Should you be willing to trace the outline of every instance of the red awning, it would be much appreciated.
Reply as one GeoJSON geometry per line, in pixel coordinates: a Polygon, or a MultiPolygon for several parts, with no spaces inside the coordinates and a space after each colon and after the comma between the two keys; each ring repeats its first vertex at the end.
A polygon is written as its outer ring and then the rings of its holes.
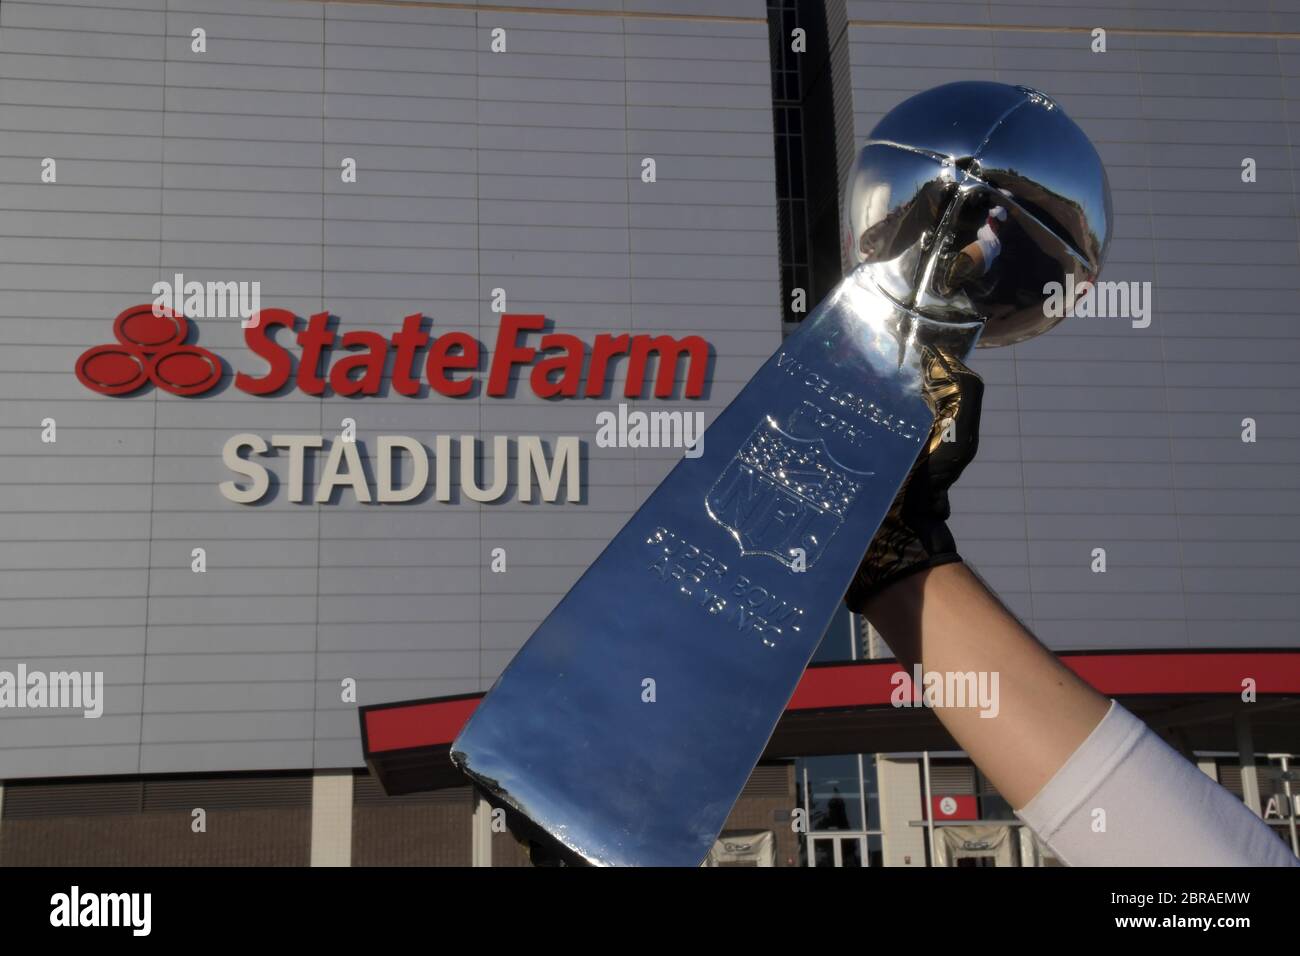
{"type": "MultiPolygon", "coordinates": [[[[1256,751],[1300,751],[1300,650],[1178,651],[1068,653],[1060,655],[1064,663],[1101,693],[1117,698],[1156,729],[1189,749],[1236,751],[1233,717],[1241,710],[1249,712],[1256,751]],[[1254,681],[1256,702],[1241,701],[1245,680],[1254,681]]],[[[806,670],[764,754],[765,759],[832,753],[959,750],[930,710],[891,706],[899,665],[891,660],[812,665],[806,670]]],[[[450,744],[484,695],[472,694],[365,706],[359,709],[364,759],[390,794],[466,784],[447,758],[450,744]]]]}

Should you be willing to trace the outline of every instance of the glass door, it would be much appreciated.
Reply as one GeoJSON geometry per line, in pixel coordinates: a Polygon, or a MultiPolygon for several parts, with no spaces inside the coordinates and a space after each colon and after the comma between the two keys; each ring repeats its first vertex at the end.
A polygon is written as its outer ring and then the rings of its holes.
{"type": "Polygon", "coordinates": [[[864,865],[863,861],[866,857],[864,851],[865,836],[856,835],[852,836],[815,836],[811,838],[812,852],[809,865],[816,867],[842,867],[859,868],[864,865]]]}
{"type": "Polygon", "coordinates": [[[845,755],[802,758],[797,762],[801,806],[806,813],[807,829],[801,839],[800,865],[819,867],[851,867],[878,866],[882,864],[882,841],[874,755],[845,755]]]}

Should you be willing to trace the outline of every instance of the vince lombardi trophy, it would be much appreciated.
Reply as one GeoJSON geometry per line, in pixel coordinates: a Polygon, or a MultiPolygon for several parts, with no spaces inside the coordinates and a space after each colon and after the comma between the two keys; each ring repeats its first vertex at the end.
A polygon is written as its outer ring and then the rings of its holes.
{"type": "Polygon", "coordinates": [[[452,759],[475,783],[584,861],[598,865],[698,865],[707,855],[840,603],[869,543],[931,432],[935,414],[923,395],[922,368],[927,349],[965,358],[975,346],[1010,345],[1044,333],[1066,313],[1045,307],[1054,283],[1082,292],[1098,276],[1112,227],[1109,188],[1103,165],[1088,138],[1051,98],[1031,89],[987,82],[960,82],[929,89],[893,108],[875,127],[844,183],[843,241],[847,274],[706,430],[703,456],[681,460],[517,653],[452,745],[452,759]]]}

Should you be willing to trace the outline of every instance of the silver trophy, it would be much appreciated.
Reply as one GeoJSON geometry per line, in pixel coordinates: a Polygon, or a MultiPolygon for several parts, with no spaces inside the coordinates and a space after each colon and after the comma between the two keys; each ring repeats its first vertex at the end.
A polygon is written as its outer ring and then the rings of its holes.
{"type": "Polygon", "coordinates": [[[476,784],[586,862],[602,865],[697,865],[706,857],[847,589],[875,531],[930,434],[934,415],[922,392],[922,352],[937,348],[963,359],[975,345],[1011,345],[1049,330],[1062,316],[1043,308],[1055,282],[1082,293],[1099,272],[1111,227],[1109,188],[1101,160],[1085,135],[1050,98],[1029,88],[982,82],[943,85],[910,98],[882,118],[861,151],[845,185],[844,242],[849,273],[706,430],[703,456],[681,460],[511,661],[452,745],[452,759],[476,784]]]}

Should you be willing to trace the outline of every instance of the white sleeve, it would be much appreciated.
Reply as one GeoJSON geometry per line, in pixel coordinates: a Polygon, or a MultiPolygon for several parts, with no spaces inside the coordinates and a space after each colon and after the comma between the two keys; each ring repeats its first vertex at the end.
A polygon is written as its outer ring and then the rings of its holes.
{"type": "Polygon", "coordinates": [[[1281,839],[1240,801],[1161,740],[1148,726],[1113,700],[1105,717],[1034,798],[1016,814],[1064,863],[1075,866],[1297,866],[1300,862],[1281,839]]]}

